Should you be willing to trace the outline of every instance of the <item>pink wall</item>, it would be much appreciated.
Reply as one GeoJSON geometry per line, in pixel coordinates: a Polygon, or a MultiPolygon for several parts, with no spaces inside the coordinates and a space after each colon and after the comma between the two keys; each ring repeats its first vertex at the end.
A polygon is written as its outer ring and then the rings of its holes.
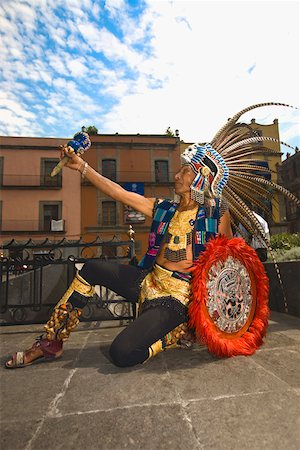
{"type": "MultiPolygon", "coordinates": [[[[39,201],[61,201],[63,206],[62,211],[62,217],[65,221],[65,228],[66,232],[64,236],[76,239],[80,236],[81,220],[81,183],[80,174],[65,168],[63,169],[62,182],[62,188],[57,189],[45,188],[41,188],[27,189],[21,186],[31,186],[39,184],[39,179],[41,167],[41,158],[59,158],[59,151],[58,146],[67,141],[62,139],[40,138],[23,138],[5,137],[1,139],[1,146],[0,157],[3,157],[3,187],[1,191],[0,198],[2,202],[2,218],[3,230],[5,224],[14,222],[29,221],[38,224],[39,218],[39,201]],[[5,185],[13,185],[13,188],[6,188],[5,185]]],[[[62,239],[62,234],[48,233],[29,235],[28,236],[34,238],[40,236],[47,236],[52,239],[62,239]]],[[[3,233],[1,237],[3,242],[12,238],[25,239],[27,235],[15,233],[14,237],[3,233]]]]}

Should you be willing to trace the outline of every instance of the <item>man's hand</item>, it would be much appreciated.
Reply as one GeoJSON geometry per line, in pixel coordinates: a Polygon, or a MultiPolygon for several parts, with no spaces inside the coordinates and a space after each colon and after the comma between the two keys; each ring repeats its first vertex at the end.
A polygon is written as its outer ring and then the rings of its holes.
{"type": "Polygon", "coordinates": [[[60,146],[61,150],[60,159],[64,159],[62,158],[67,157],[70,159],[66,162],[65,166],[73,170],[81,171],[82,166],[83,168],[84,162],[80,156],[76,154],[72,148],[67,146],[67,144],[60,146]]]}

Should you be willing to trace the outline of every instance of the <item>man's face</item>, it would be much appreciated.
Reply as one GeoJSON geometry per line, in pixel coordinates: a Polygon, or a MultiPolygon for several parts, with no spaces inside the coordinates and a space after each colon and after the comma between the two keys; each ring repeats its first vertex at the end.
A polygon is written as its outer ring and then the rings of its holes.
{"type": "Polygon", "coordinates": [[[187,165],[183,165],[179,171],[175,174],[175,193],[179,195],[181,195],[185,193],[190,192],[190,187],[196,175],[191,166],[187,165]]]}

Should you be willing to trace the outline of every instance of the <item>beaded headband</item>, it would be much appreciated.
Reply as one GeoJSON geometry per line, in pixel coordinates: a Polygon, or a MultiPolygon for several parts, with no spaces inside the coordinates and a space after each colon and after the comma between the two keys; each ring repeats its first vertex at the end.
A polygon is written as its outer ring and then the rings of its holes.
{"type": "Polygon", "coordinates": [[[181,163],[190,165],[196,174],[196,176],[191,186],[191,195],[192,199],[203,205],[205,192],[211,191],[213,197],[221,198],[222,191],[228,180],[229,172],[225,162],[221,155],[216,151],[212,147],[210,144],[206,144],[202,145],[198,144],[193,144],[185,149],[181,156],[181,163]]]}

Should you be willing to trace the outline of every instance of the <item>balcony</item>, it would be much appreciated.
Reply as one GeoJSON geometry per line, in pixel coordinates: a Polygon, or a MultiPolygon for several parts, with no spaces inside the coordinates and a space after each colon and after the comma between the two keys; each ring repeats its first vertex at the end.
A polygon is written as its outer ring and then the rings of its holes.
{"type": "Polygon", "coordinates": [[[48,175],[43,176],[39,175],[30,175],[22,174],[18,175],[12,174],[14,175],[9,175],[3,174],[1,188],[4,189],[62,189],[62,177],[60,173],[58,176],[52,177],[48,175]]]}
{"type": "Polygon", "coordinates": [[[51,233],[57,234],[61,233],[65,233],[66,229],[66,224],[65,220],[45,220],[44,222],[37,220],[15,220],[2,220],[2,223],[0,225],[0,232],[3,234],[10,234],[14,233],[23,234],[34,233],[38,234],[43,233],[47,234],[51,233]]]}

